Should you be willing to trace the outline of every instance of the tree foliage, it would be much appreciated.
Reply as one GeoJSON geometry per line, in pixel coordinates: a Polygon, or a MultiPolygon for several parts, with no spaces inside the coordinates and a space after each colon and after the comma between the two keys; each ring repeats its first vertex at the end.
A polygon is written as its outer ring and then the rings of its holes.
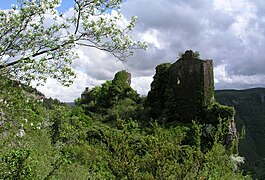
{"type": "MultiPolygon", "coordinates": [[[[200,52],[198,51],[194,51],[196,52],[192,52],[192,57],[195,58],[200,58],[200,52]]],[[[185,53],[181,51],[178,53],[178,57],[179,59],[182,58],[185,53]]]]}
{"type": "Polygon", "coordinates": [[[88,91],[86,91],[81,95],[83,96],[78,104],[82,104],[82,107],[87,111],[85,112],[89,114],[94,113],[104,114],[109,113],[108,111],[113,108],[117,110],[117,106],[118,108],[121,103],[129,103],[126,105],[132,104],[136,104],[141,101],[140,96],[137,92],[130,87],[130,82],[131,78],[129,73],[125,71],[120,71],[115,74],[115,78],[111,81],[107,81],[101,85],[97,86],[92,89],[88,91]]]}
{"type": "MultiPolygon", "coordinates": [[[[226,147],[223,142],[223,135],[227,130],[221,119],[214,132],[207,134],[213,142],[210,146],[205,146],[206,142],[204,125],[195,123],[191,124],[180,124],[164,127],[155,122],[150,122],[146,125],[141,123],[133,113],[137,112],[144,114],[139,109],[141,102],[137,103],[130,98],[121,99],[106,111],[107,115],[113,117],[111,121],[103,122],[97,117],[106,115],[100,112],[97,116],[90,117],[85,114],[82,107],[71,107],[56,101],[49,101],[49,106],[45,105],[45,101],[40,101],[37,96],[22,89],[18,91],[21,87],[4,86],[9,88],[9,93],[1,93],[1,99],[5,100],[0,102],[1,121],[0,131],[0,179],[85,179],[245,179],[236,168],[237,163],[234,158],[233,150],[236,146],[226,147]],[[24,132],[21,137],[20,131],[24,132]]],[[[213,111],[220,115],[225,110],[214,107],[213,111]]],[[[233,111],[229,111],[225,111],[230,115],[233,111]]],[[[113,84],[109,82],[109,87],[113,84]]]]}
{"type": "Polygon", "coordinates": [[[70,65],[77,57],[76,48],[83,46],[97,49],[109,52],[119,60],[124,61],[129,56],[133,54],[133,49],[141,48],[145,48],[145,44],[140,42],[133,41],[129,34],[133,30],[137,18],[133,17],[128,23],[124,23],[125,19],[120,12],[121,0],[112,0],[108,1],[96,0],[74,0],[75,3],[73,8],[72,14],[69,18],[64,14],[59,13],[55,8],[60,5],[60,0],[49,0],[45,1],[29,0],[18,0],[18,3],[9,10],[0,10],[0,75],[27,82],[34,80],[44,81],[49,77],[55,78],[64,85],[69,85],[72,81],[75,74],[70,65]]]}
{"type": "Polygon", "coordinates": [[[265,151],[264,153],[265,146],[264,142],[265,138],[264,131],[265,123],[264,119],[265,113],[264,99],[263,99],[265,92],[264,88],[252,88],[254,89],[240,90],[217,90],[215,96],[217,101],[225,105],[233,106],[236,111],[235,118],[237,125],[237,130],[245,132],[244,138],[240,141],[239,146],[239,153],[245,157],[245,163],[243,166],[244,171],[252,175],[254,179],[265,179],[264,167],[265,158],[265,151]]]}

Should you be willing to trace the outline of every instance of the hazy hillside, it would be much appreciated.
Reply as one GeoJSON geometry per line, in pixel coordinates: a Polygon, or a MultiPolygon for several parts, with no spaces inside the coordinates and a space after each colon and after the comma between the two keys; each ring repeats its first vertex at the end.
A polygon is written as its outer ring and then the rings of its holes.
{"type": "Polygon", "coordinates": [[[246,135],[244,139],[240,141],[239,146],[239,151],[240,155],[246,157],[246,167],[251,170],[260,178],[264,178],[265,176],[264,170],[265,166],[265,160],[264,162],[265,154],[265,88],[253,88],[255,89],[239,90],[217,90],[215,93],[215,99],[222,104],[235,107],[236,113],[235,119],[237,123],[237,127],[239,132],[244,126],[246,131],[246,135]]]}

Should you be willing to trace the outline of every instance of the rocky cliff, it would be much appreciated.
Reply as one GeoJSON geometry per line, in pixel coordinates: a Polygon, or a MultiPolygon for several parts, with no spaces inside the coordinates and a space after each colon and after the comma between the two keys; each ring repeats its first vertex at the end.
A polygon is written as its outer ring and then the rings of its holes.
{"type": "Polygon", "coordinates": [[[239,90],[219,90],[215,91],[215,96],[216,100],[222,104],[234,107],[236,111],[235,118],[238,131],[241,132],[243,129],[245,132],[245,136],[239,143],[239,151],[240,155],[245,157],[246,159],[245,167],[247,171],[252,171],[255,178],[261,179],[265,179],[265,159],[264,161],[265,155],[265,103],[264,99],[265,95],[265,88],[253,88],[255,89],[239,90]]]}

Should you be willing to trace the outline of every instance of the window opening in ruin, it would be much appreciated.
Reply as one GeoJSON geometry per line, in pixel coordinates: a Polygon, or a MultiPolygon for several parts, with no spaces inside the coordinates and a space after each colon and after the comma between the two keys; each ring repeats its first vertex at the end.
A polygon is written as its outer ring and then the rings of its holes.
{"type": "Polygon", "coordinates": [[[177,79],[177,84],[180,84],[180,79],[177,79]]]}

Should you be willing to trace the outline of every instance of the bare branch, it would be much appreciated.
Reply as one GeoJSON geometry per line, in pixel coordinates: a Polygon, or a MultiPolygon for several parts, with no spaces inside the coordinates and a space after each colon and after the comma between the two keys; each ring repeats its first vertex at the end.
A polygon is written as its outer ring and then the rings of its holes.
{"type": "Polygon", "coordinates": [[[34,54],[29,57],[22,58],[18,60],[11,62],[7,64],[0,65],[0,69],[9,67],[17,64],[21,62],[26,60],[30,60],[30,57],[34,57],[33,58],[38,56],[41,55],[42,55],[49,52],[55,51],[65,46],[66,45],[70,44],[70,42],[66,42],[66,43],[60,45],[56,45],[58,46],[54,48],[41,51],[34,54]]]}
{"type": "Polygon", "coordinates": [[[78,13],[77,14],[77,18],[76,25],[74,26],[76,26],[74,34],[77,34],[79,27],[80,20],[81,16],[81,7],[78,1],[76,0],[74,0],[76,4],[78,9],[77,8],[78,13]]]}

